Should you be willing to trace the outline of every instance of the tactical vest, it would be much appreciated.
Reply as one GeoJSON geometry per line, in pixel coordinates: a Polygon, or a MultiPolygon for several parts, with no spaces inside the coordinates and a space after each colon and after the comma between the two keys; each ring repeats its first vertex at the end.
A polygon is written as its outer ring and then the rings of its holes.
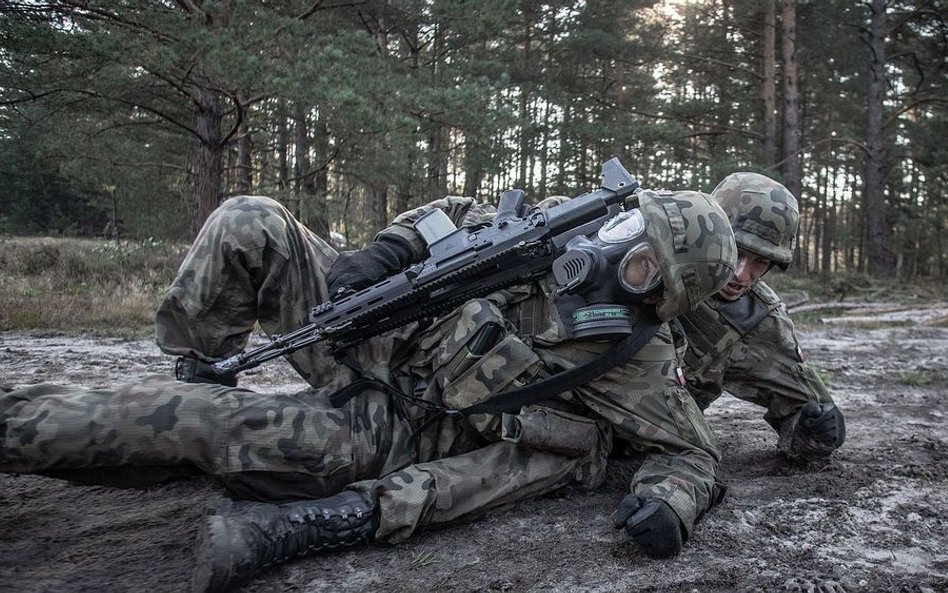
{"type": "Polygon", "coordinates": [[[694,310],[688,312],[679,317],[688,345],[685,355],[685,374],[691,391],[703,408],[721,393],[723,376],[732,348],[779,306],[781,301],[778,295],[762,281],[758,281],[745,296],[731,303],[712,297],[705,300],[694,310]],[[698,391],[704,392],[699,398],[698,391]]]}

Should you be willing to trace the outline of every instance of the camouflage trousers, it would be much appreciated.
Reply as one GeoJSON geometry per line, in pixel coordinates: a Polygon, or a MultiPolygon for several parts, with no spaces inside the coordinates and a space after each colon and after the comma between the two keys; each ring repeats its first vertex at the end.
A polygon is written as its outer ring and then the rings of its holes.
{"type": "MultiPolygon", "coordinates": [[[[194,241],[155,317],[158,346],[168,354],[196,357],[209,363],[241,352],[254,326],[257,322],[267,334],[286,333],[308,322],[309,309],[329,299],[325,277],[338,252],[301,224],[279,202],[263,197],[239,196],[227,200],[211,214],[194,241]]],[[[287,358],[301,376],[317,388],[334,379],[339,369],[333,358],[317,345],[294,353],[287,358]]]]}
{"type": "Polygon", "coordinates": [[[408,442],[411,431],[394,412],[387,395],[369,390],[339,409],[329,404],[325,391],[310,390],[294,395],[265,395],[242,389],[202,384],[189,384],[157,378],[112,389],[89,390],[45,384],[15,390],[0,397],[0,471],[62,475],[64,470],[84,469],[84,480],[96,482],[94,469],[125,468],[130,471],[160,468],[196,469],[219,479],[239,496],[268,500],[320,498],[348,488],[359,490],[380,505],[382,522],[377,539],[392,542],[404,540],[420,525],[444,523],[547,492],[582,478],[578,469],[593,458],[604,457],[603,443],[595,442],[581,457],[556,454],[501,441],[447,458],[418,463],[408,442]]]}

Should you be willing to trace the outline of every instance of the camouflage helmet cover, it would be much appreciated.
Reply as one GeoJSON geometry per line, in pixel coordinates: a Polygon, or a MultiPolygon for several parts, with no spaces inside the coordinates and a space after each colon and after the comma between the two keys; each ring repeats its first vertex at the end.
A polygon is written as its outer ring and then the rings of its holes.
{"type": "Polygon", "coordinates": [[[737,172],[729,175],[720,182],[711,194],[726,213],[733,229],[738,246],[769,259],[783,270],[787,269],[791,262],[799,219],[799,213],[797,201],[789,190],[781,184],[761,174],[748,172],[737,172]]]}
{"type": "Polygon", "coordinates": [[[650,190],[637,190],[639,207],[646,221],[646,232],[658,259],[664,287],[661,301],[656,308],[659,318],[665,321],[694,308],[702,301],[722,288],[733,276],[736,265],[737,250],[733,233],[725,213],[709,195],[694,191],[661,192],[650,190]]]}

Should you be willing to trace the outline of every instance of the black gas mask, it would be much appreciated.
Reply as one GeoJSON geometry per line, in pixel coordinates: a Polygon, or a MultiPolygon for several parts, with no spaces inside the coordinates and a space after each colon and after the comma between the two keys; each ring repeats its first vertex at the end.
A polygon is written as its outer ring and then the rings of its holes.
{"type": "Polygon", "coordinates": [[[579,339],[606,340],[628,335],[632,332],[631,306],[641,305],[648,297],[659,295],[662,289],[662,281],[658,261],[645,233],[645,219],[638,208],[618,213],[592,235],[575,237],[566,244],[566,251],[553,262],[553,273],[558,289],[558,304],[567,321],[572,320],[572,337],[579,339]]]}

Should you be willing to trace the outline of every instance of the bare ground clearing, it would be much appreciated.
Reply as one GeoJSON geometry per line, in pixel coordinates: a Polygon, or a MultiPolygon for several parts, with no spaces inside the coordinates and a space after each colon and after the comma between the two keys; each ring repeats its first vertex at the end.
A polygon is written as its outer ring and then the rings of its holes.
{"type": "MultiPolygon", "coordinates": [[[[772,591],[833,593],[862,591],[935,593],[948,590],[948,330],[921,325],[867,329],[835,324],[800,333],[808,358],[829,374],[831,391],[847,416],[849,441],[830,463],[804,467],[788,464],[774,449],[775,437],[755,407],[730,397],[723,398],[707,413],[723,454],[722,475],[730,487],[726,501],[702,519],[681,557],[664,561],[648,560],[611,528],[609,515],[624,492],[634,463],[616,460],[606,485],[595,493],[570,491],[493,513],[472,523],[420,534],[398,547],[372,547],[303,559],[269,573],[241,589],[246,592],[359,592],[363,591],[550,592],[679,592],[772,591]]],[[[214,485],[199,478],[141,490],[77,485],[45,477],[0,475],[0,592],[185,591],[192,568],[194,530],[206,504],[219,494],[214,485]]],[[[78,337],[46,333],[0,332],[0,384],[23,385],[48,381],[95,387],[169,371],[170,361],[148,340],[78,337]]],[[[294,390],[305,387],[286,364],[273,362],[244,378],[243,384],[259,390],[294,390]]]]}

